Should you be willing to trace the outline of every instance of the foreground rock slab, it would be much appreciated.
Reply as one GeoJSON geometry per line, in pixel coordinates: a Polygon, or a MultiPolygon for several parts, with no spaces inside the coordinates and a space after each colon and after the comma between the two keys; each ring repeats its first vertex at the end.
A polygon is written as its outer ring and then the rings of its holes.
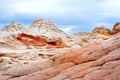
{"type": "Polygon", "coordinates": [[[112,36],[107,40],[101,41],[103,42],[96,43],[92,45],[81,48],[73,48],[63,51],[62,53],[56,54],[46,60],[42,62],[38,61],[37,62],[33,62],[19,66],[13,67],[7,70],[3,71],[0,72],[0,80],[120,80],[120,41],[120,33],[118,33],[112,36]]]}

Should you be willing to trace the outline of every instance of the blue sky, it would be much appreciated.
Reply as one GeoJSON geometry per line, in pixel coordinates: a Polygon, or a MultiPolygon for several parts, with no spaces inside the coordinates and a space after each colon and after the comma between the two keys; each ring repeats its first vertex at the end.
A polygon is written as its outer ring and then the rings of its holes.
{"type": "Polygon", "coordinates": [[[52,21],[57,26],[61,29],[68,33],[87,32],[93,31],[92,30],[93,28],[97,26],[101,26],[103,25],[111,29],[115,23],[120,21],[120,0],[1,0],[0,3],[0,29],[1,29],[6,25],[10,24],[10,22],[15,21],[22,24],[22,25],[26,27],[30,26],[35,19],[42,18],[46,18],[52,21]]]}

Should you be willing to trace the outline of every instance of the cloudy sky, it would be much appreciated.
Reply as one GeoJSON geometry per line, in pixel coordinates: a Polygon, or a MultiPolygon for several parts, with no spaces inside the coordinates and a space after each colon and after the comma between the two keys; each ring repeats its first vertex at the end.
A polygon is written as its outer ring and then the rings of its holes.
{"type": "Polygon", "coordinates": [[[11,21],[15,21],[19,23],[20,23],[26,27],[29,27],[34,20],[40,18],[46,18],[52,21],[57,26],[61,29],[68,33],[74,33],[87,31],[90,32],[94,27],[103,25],[111,29],[113,29],[112,28],[114,24],[115,23],[120,21],[120,0],[1,0],[0,3],[0,29],[1,29],[6,25],[10,24],[11,21]]]}

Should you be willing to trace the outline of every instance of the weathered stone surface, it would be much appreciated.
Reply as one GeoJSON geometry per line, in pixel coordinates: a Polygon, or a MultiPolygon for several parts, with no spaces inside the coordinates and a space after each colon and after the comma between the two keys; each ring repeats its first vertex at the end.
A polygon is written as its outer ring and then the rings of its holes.
{"type": "MultiPolygon", "coordinates": [[[[107,40],[109,37],[109,35],[106,35],[95,32],[90,33],[84,32],[79,32],[81,33],[74,34],[74,35],[76,39],[73,41],[75,41],[83,47],[86,46],[88,46],[95,43],[100,42],[104,40],[107,40]]],[[[100,30],[98,29],[97,27],[98,31],[100,30]]],[[[96,31],[96,30],[95,29],[95,31],[96,31]]]]}
{"type": "Polygon", "coordinates": [[[93,33],[100,34],[108,36],[110,35],[110,30],[106,28],[103,26],[101,27],[97,27],[91,32],[93,33]]]}
{"type": "Polygon", "coordinates": [[[120,32],[120,22],[119,22],[115,24],[111,32],[112,35],[117,33],[120,32]]]}
{"type": "Polygon", "coordinates": [[[98,44],[93,44],[93,45],[82,48],[72,48],[63,52],[64,53],[57,54],[50,58],[50,64],[48,64],[49,62],[48,60],[44,62],[40,63],[40,62],[28,64],[21,66],[14,67],[2,72],[1,72],[0,76],[2,77],[1,80],[9,79],[10,80],[108,80],[119,80],[120,62],[120,33],[119,33],[106,40],[98,44]],[[42,64],[43,65],[38,65],[38,64],[42,64]]]}
{"type": "Polygon", "coordinates": [[[115,36],[107,40],[103,43],[101,45],[99,44],[95,44],[90,46],[83,49],[78,49],[80,50],[73,51],[66,53],[61,54],[59,55],[60,54],[57,55],[52,57],[51,59],[55,61],[55,64],[58,64],[66,62],[73,61],[76,63],[81,63],[89,61],[95,60],[103,56],[116,49],[120,47],[120,37],[119,39],[120,36],[118,35],[119,36],[115,36]]]}
{"type": "Polygon", "coordinates": [[[55,66],[51,68],[46,69],[41,71],[39,71],[29,75],[21,77],[10,79],[11,80],[46,80],[57,75],[64,70],[70,67],[74,66],[74,63],[66,63],[62,64],[58,65],[60,66],[55,66]]]}
{"type": "MultiPolygon", "coordinates": [[[[85,78],[82,80],[96,80],[103,77],[103,76],[111,74],[113,72],[115,72],[111,69],[117,68],[119,70],[117,67],[119,67],[120,65],[119,61],[120,62],[119,58],[120,60],[120,55],[119,51],[120,53],[120,48],[119,48],[113,51],[107,55],[102,57],[97,60],[89,62],[84,63],[77,65],[74,67],[72,67],[66,70],[62,73],[51,79],[49,80],[68,80],[66,79],[71,80],[73,80],[77,78],[85,78]]],[[[117,74],[116,76],[118,76],[117,74]]]]}
{"type": "Polygon", "coordinates": [[[2,31],[11,32],[26,32],[27,30],[20,24],[15,22],[11,22],[11,24],[2,29],[2,31]]]}
{"type": "Polygon", "coordinates": [[[42,61],[32,62],[28,64],[24,65],[17,66],[9,69],[3,72],[3,75],[9,75],[13,77],[18,76],[29,74],[34,72],[42,70],[46,68],[51,67],[53,62],[50,60],[46,60],[48,61],[42,61]]]}
{"type": "MultiPolygon", "coordinates": [[[[75,42],[73,37],[70,35],[69,35],[65,32],[61,30],[54,25],[54,23],[49,20],[45,19],[39,19],[35,20],[29,28],[28,31],[29,29],[30,33],[32,33],[34,35],[44,36],[47,37],[52,40],[52,39],[57,38],[61,38],[64,43],[68,46],[72,47],[77,45],[78,47],[78,44],[75,44],[78,42],[75,42]]],[[[80,45],[79,46],[80,48],[80,45]]]]}
{"type": "Polygon", "coordinates": [[[58,48],[62,48],[67,47],[63,41],[59,38],[60,39],[54,39],[50,41],[51,40],[47,40],[47,38],[43,36],[39,37],[41,36],[35,36],[23,33],[22,33],[18,35],[17,40],[18,40],[27,46],[40,46],[41,47],[46,46],[46,48],[56,48],[54,47],[58,48]]]}
{"type": "MultiPolygon", "coordinates": [[[[71,36],[75,39],[73,39],[67,34],[65,34],[57,29],[52,22],[48,21],[50,20],[38,19],[40,20],[37,20],[32,24],[30,28],[34,30],[35,28],[35,32],[39,32],[39,30],[43,30],[42,32],[33,35],[31,33],[27,32],[23,33],[19,32],[11,34],[3,31],[1,32],[0,30],[0,80],[119,80],[120,78],[120,40],[119,23],[117,23],[111,32],[113,31],[113,34],[108,35],[106,34],[110,31],[109,30],[102,28],[98,28],[92,33],[82,33],[74,35],[71,36]],[[70,47],[64,48],[65,45],[72,42],[72,39],[74,44],[80,45],[83,47],[70,47]],[[40,36],[41,33],[47,36],[50,34],[56,33],[57,32],[61,34],[59,34],[50,36],[49,38],[40,36]],[[2,32],[7,33],[7,34],[1,36],[2,32]],[[58,46],[62,46],[62,48],[58,48],[58,46]],[[62,38],[60,37],[65,36],[62,38]],[[77,37],[82,36],[79,38],[77,37]],[[78,42],[76,41],[81,40],[78,42]],[[65,42],[65,44],[62,43],[65,42]],[[53,36],[58,36],[56,37],[53,36]],[[27,47],[24,46],[26,45],[27,47]],[[43,46],[41,47],[38,46],[43,46]]],[[[15,30],[17,29],[13,29],[11,30],[15,30]]]]}

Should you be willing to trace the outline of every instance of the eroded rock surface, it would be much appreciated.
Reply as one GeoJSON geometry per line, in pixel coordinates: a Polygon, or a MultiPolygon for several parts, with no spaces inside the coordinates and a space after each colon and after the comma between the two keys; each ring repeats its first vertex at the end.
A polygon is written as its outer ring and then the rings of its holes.
{"type": "Polygon", "coordinates": [[[30,33],[32,33],[34,35],[38,35],[48,37],[48,39],[52,39],[51,40],[55,38],[56,39],[57,38],[61,38],[62,41],[68,46],[72,47],[77,45],[77,46],[79,45],[77,44],[76,43],[73,38],[72,36],[61,30],[54,25],[54,23],[49,20],[45,19],[38,19],[36,20],[35,20],[29,28],[28,31],[29,29],[30,33]]]}
{"type": "Polygon", "coordinates": [[[91,32],[94,33],[100,34],[108,36],[110,35],[110,30],[106,28],[103,26],[101,27],[97,27],[91,32]]]}
{"type": "Polygon", "coordinates": [[[111,34],[115,34],[119,32],[120,32],[120,22],[119,22],[115,24],[111,32],[111,34]]]}
{"type": "Polygon", "coordinates": [[[11,32],[26,32],[26,29],[20,24],[15,22],[11,22],[11,24],[7,26],[4,26],[6,27],[2,29],[2,31],[11,32]]]}
{"type": "Polygon", "coordinates": [[[46,46],[46,48],[54,48],[52,47],[62,48],[67,47],[63,41],[59,38],[60,39],[47,40],[47,38],[43,36],[35,36],[23,33],[22,33],[18,35],[17,40],[23,43],[24,45],[29,46],[40,46],[41,47],[46,46]]]}
{"type": "Polygon", "coordinates": [[[25,64],[21,66],[17,66],[9,69],[0,73],[1,79],[2,80],[119,80],[120,78],[119,74],[120,68],[120,33],[115,34],[117,35],[112,36],[107,40],[102,41],[104,42],[99,43],[84,47],[85,48],[72,48],[63,52],[64,53],[56,54],[48,59],[48,60],[42,62],[42,63],[38,61],[36,64],[36,62],[32,62],[28,64],[25,64]]]}
{"type": "Polygon", "coordinates": [[[81,33],[70,35],[69,35],[62,31],[57,28],[51,21],[44,19],[38,19],[37,21],[36,19],[28,30],[24,29],[20,24],[14,23],[8,26],[2,31],[0,31],[0,80],[120,80],[120,30],[119,23],[116,23],[111,31],[103,27],[98,28],[94,29],[92,33],[81,33]]]}

